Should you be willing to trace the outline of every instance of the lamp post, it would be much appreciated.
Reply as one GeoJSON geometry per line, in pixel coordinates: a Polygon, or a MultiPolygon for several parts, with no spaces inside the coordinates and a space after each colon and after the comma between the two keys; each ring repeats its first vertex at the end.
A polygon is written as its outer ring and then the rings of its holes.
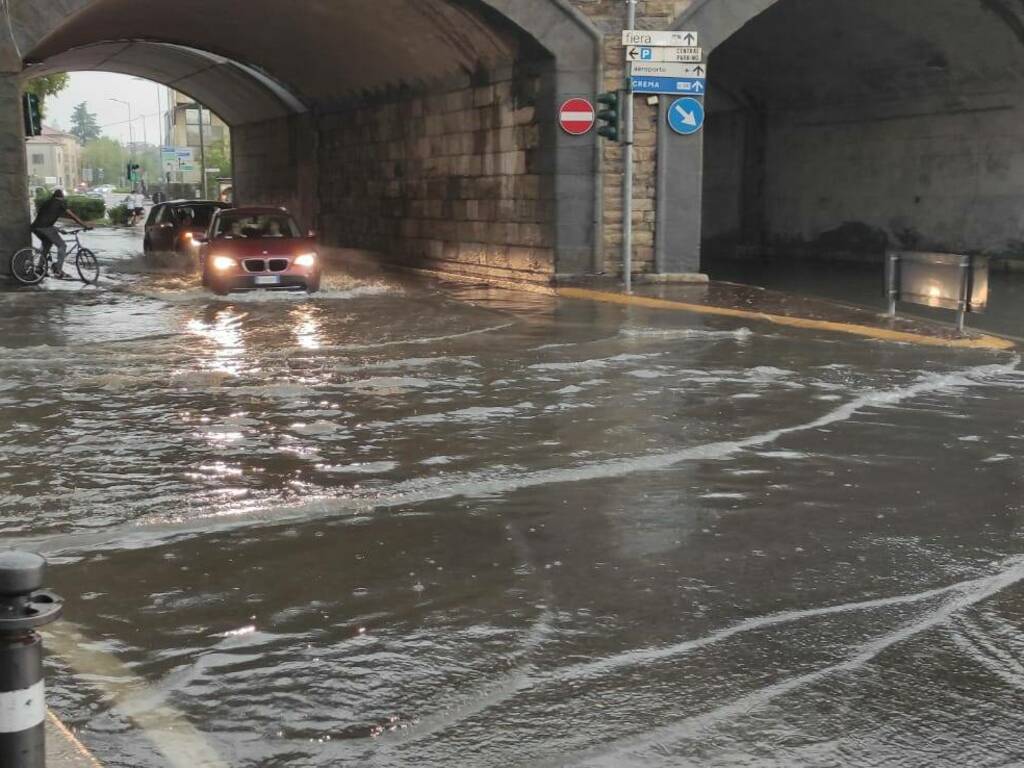
{"type": "MultiPolygon", "coordinates": [[[[132,108],[130,102],[116,98],[111,97],[109,100],[125,105],[127,108],[129,117],[128,121],[129,135],[129,161],[132,161],[132,154],[134,146],[133,121],[132,108]]],[[[131,177],[125,179],[127,185],[131,185],[131,177]]]]}

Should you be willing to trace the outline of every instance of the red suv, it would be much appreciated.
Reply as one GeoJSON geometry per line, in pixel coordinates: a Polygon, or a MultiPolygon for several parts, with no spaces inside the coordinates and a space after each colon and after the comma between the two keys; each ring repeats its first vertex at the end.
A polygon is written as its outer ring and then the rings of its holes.
{"type": "Polygon", "coordinates": [[[304,290],[312,294],[320,289],[321,269],[315,236],[311,233],[304,236],[292,215],[284,208],[247,207],[216,211],[206,234],[200,238],[201,248],[200,259],[203,283],[218,295],[225,295],[234,291],[269,290],[304,290]]]}

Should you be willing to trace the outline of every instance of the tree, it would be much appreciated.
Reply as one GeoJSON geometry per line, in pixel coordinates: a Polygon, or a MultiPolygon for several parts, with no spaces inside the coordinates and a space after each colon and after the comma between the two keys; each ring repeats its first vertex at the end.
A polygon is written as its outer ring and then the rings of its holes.
{"type": "MultiPolygon", "coordinates": [[[[227,142],[220,142],[206,148],[206,164],[207,168],[218,168],[219,172],[208,174],[211,180],[220,177],[231,177],[233,169],[232,166],[232,158],[230,146],[227,142]]],[[[195,154],[197,161],[199,157],[199,150],[195,149],[195,154]]]]}
{"type": "Polygon", "coordinates": [[[98,124],[95,114],[89,112],[85,101],[76,106],[71,117],[72,127],[70,133],[78,138],[79,142],[84,145],[101,137],[101,130],[98,124]]]}
{"type": "Polygon", "coordinates": [[[100,184],[99,171],[103,170],[102,183],[111,184],[117,184],[125,175],[128,156],[126,148],[113,138],[101,137],[86,144],[82,154],[83,167],[94,169],[94,183],[100,184]]]}
{"type": "Polygon", "coordinates": [[[25,90],[38,96],[40,103],[40,115],[45,118],[46,104],[47,97],[56,95],[65,89],[69,83],[69,76],[65,73],[56,74],[43,76],[32,79],[26,86],[25,90]]]}

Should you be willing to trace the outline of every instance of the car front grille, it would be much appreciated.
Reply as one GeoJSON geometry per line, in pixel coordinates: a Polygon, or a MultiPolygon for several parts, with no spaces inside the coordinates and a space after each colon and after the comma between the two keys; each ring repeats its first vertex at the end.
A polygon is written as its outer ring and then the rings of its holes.
{"type": "Polygon", "coordinates": [[[266,271],[266,262],[262,259],[245,259],[243,264],[247,272],[254,273],[258,273],[266,271]]]}
{"type": "Polygon", "coordinates": [[[282,272],[288,269],[288,260],[286,259],[278,258],[269,260],[269,270],[272,272],[282,272]]]}

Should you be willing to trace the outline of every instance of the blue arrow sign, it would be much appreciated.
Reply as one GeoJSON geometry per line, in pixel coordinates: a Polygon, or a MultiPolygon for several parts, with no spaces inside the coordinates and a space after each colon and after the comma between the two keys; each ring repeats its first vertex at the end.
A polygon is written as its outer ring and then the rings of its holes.
{"type": "Polygon", "coordinates": [[[706,91],[706,79],[700,78],[640,77],[636,76],[632,78],[632,90],[636,93],[703,96],[706,91]]]}
{"type": "Polygon", "coordinates": [[[705,110],[701,102],[694,98],[688,97],[679,99],[672,103],[668,111],[668,121],[671,128],[677,133],[683,135],[692,135],[701,130],[705,121],[705,110]]]}

